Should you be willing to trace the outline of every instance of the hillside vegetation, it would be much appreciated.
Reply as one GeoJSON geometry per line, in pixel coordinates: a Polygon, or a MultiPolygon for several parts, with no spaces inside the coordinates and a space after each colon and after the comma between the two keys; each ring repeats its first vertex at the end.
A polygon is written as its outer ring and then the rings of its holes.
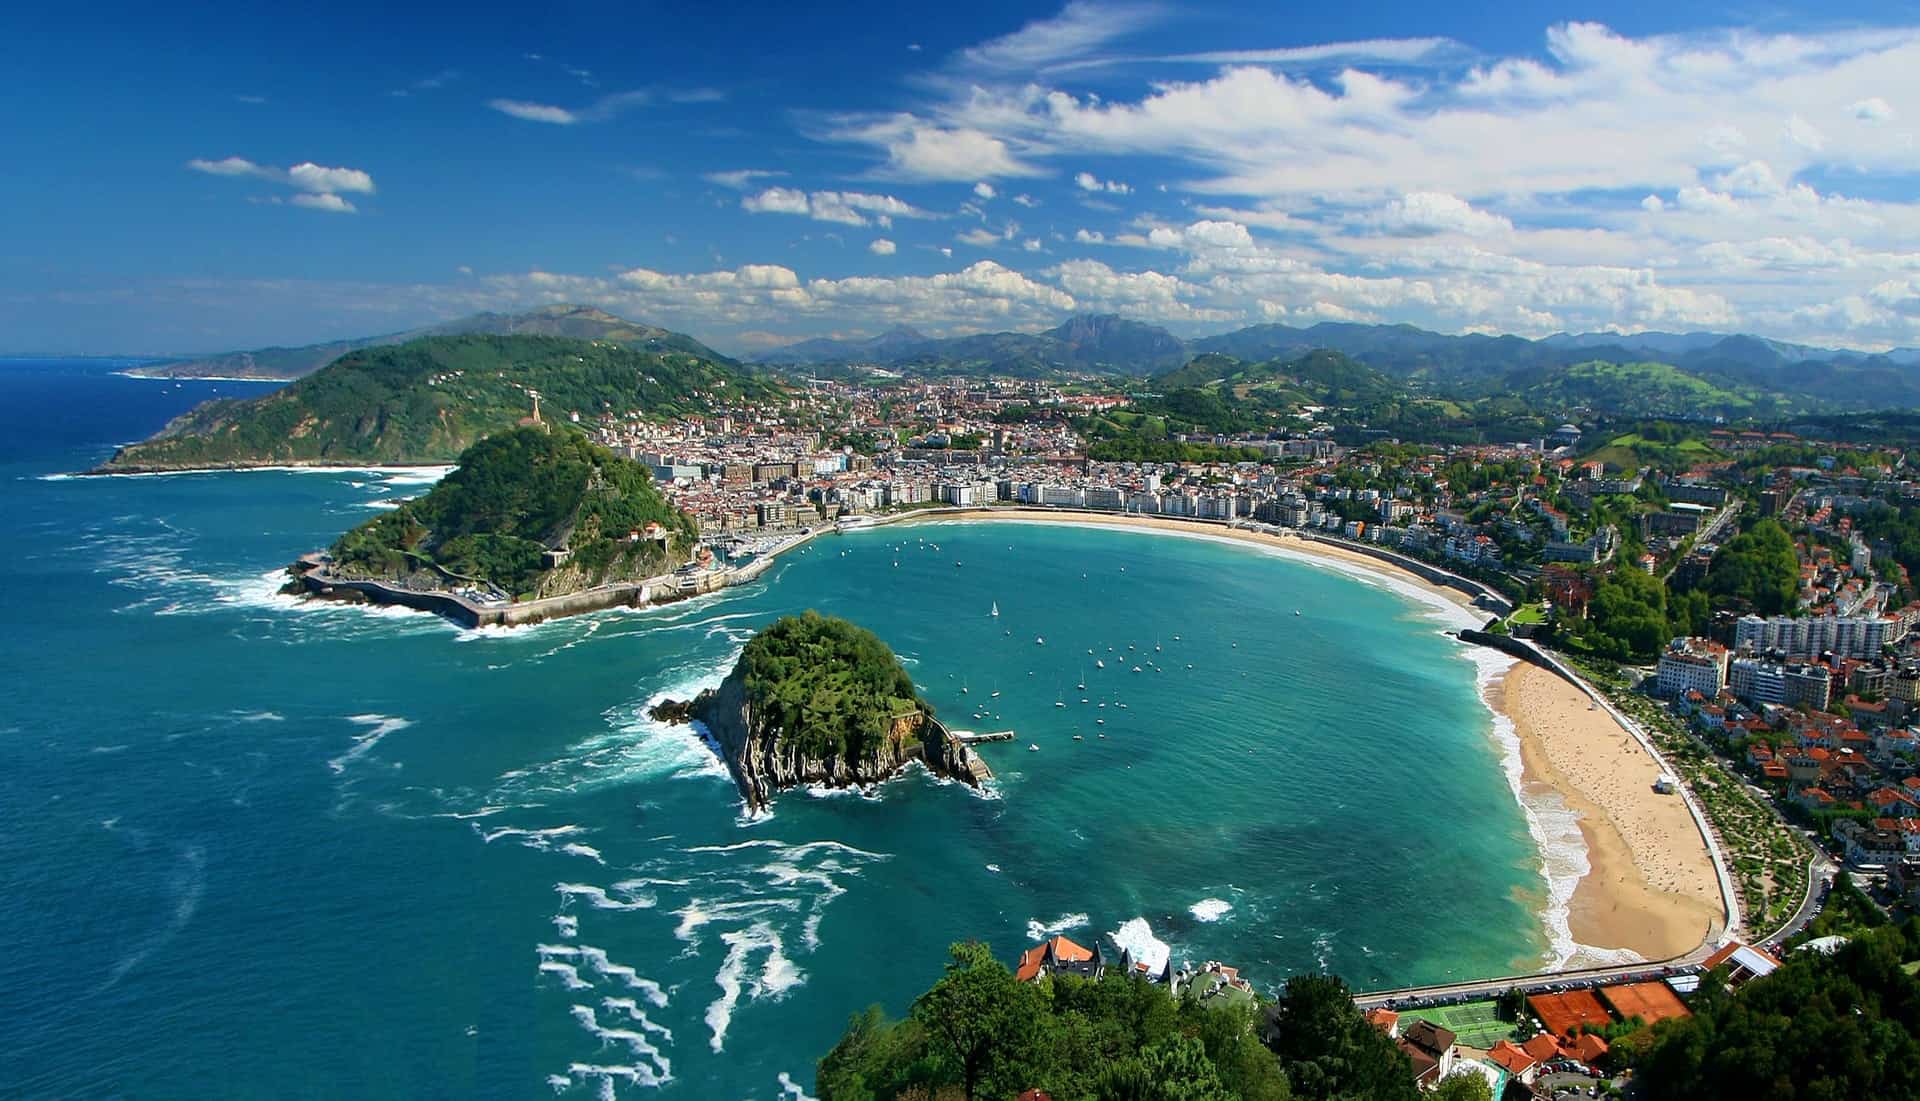
{"type": "Polygon", "coordinates": [[[706,410],[718,401],[768,396],[772,388],[724,366],[691,355],[640,351],[624,346],[553,337],[478,335],[428,338],[400,345],[354,351],[314,374],[261,398],[209,401],[178,418],[152,439],[120,449],[104,469],[169,469],[233,465],[449,462],[482,437],[512,427],[530,414],[536,391],[545,417],[562,420],[570,411],[594,419],[603,413],[665,417],[706,410]]]}
{"type": "Polygon", "coordinates": [[[130,372],[143,377],[231,377],[292,380],[318,370],[347,353],[364,348],[404,343],[432,336],[473,335],[544,335],[624,344],[646,351],[685,353],[732,366],[733,362],[691,337],[651,325],[630,321],[591,307],[572,305],[558,305],[517,313],[486,312],[408,331],[300,346],[279,346],[227,353],[145,366],[130,372]]]}
{"type": "Polygon", "coordinates": [[[648,469],[593,444],[575,430],[528,427],[487,438],[459,455],[459,466],[425,496],[349,530],[332,546],[333,572],[340,576],[439,587],[450,583],[483,582],[507,594],[548,596],[613,580],[646,578],[685,560],[696,534],[693,521],[670,506],[652,483],[648,469]],[[559,570],[542,569],[542,552],[559,546],[571,549],[571,559],[559,570]],[[629,536],[655,523],[667,531],[666,544],[629,536]]]}
{"type": "Polygon", "coordinates": [[[891,649],[872,632],[837,617],[827,617],[810,610],[802,615],[783,617],[760,632],[745,646],[741,661],[748,704],[759,720],[791,742],[808,758],[850,761],[869,756],[901,716],[932,711],[891,649]]]}

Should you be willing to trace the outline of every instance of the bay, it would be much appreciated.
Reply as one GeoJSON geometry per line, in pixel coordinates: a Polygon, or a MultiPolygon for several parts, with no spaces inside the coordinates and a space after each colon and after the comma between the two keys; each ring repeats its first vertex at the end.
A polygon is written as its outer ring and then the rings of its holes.
{"type": "Polygon", "coordinates": [[[0,1087],[7,1096],[793,1096],[854,1011],[874,1002],[897,1014],[936,977],[950,941],[984,939],[1004,959],[1049,930],[1092,940],[1140,918],[1182,958],[1226,960],[1269,991],[1295,971],[1332,970],[1360,989],[1509,971],[1546,954],[1538,853],[1506,779],[1471,660],[1432,607],[1386,585],[1242,545],[1066,525],[932,523],[831,536],[782,561],[762,584],[643,613],[615,612],[510,631],[466,631],[416,613],[298,604],[274,594],[278,566],[430,481],[423,471],[260,472],[64,479],[202,398],[259,387],[125,380],[110,362],[0,362],[0,595],[7,609],[0,654],[10,682],[0,720],[0,1087]],[[806,607],[855,619],[894,646],[950,724],[1018,735],[982,750],[1000,778],[987,798],[916,774],[869,794],[788,792],[767,817],[746,817],[724,771],[699,739],[646,718],[649,703],[717,683],[755,628],[806,607]]]}

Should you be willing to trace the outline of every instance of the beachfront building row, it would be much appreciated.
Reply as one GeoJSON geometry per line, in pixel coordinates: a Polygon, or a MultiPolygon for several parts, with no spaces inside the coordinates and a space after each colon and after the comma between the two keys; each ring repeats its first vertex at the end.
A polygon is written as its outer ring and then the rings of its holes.
{"type": "Polygon", "coordinates": [[[1907,633],[1905,620],[1895,615],[1847,616],[1770,616],[1746,615],[1737,620],[1734,640],[1736,650],[1759,652],[1776,651],[1792,657],[1810,657],[1830,653],[1837,657],[1858,658],[1877,656],[1885,647],[1902,641],[1907,633]]]}

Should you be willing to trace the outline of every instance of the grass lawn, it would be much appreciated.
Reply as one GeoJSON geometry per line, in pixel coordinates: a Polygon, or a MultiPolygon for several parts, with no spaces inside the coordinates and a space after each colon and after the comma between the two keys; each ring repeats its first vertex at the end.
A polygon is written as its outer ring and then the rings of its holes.
{"type": "Polygon", "coordinates": [[[1402,1029],[1409,1018],[1421,1018],[1454,1032],[1460,1043],[1485,1050],[1500,1039],[1512,1039],[1515,1024],[1500,1019],[1495,1001],[1487,1000],[1437,1007],[1430,1007],[1404,1011],[1402,1015],[1402,1029]]]}
{"type": "Polygon", "coordinates": [[[1542,624],[1546,622],[1546,615],[1543,605],[1535,603],[1521,605],[1510,618],[1511,622],[1517,624],[1542,624]]]}

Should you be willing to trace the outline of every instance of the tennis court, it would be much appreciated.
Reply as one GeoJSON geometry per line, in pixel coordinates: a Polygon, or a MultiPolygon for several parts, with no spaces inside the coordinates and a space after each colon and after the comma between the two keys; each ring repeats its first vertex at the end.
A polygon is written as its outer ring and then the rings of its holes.
{"type": "Polygon", "coordinates": [[[1501,1039],[1511,1038],[1514,1027],[1512,1023],[1500,1019],[1495,1001],[1487,1000],[1451,1005],[1402,1010],[1403,1026],[1406,1018],[1421,1018],[1455,1033],[1459,1043],[1472,1047],[1484,1049],[1501,1039]]]}

